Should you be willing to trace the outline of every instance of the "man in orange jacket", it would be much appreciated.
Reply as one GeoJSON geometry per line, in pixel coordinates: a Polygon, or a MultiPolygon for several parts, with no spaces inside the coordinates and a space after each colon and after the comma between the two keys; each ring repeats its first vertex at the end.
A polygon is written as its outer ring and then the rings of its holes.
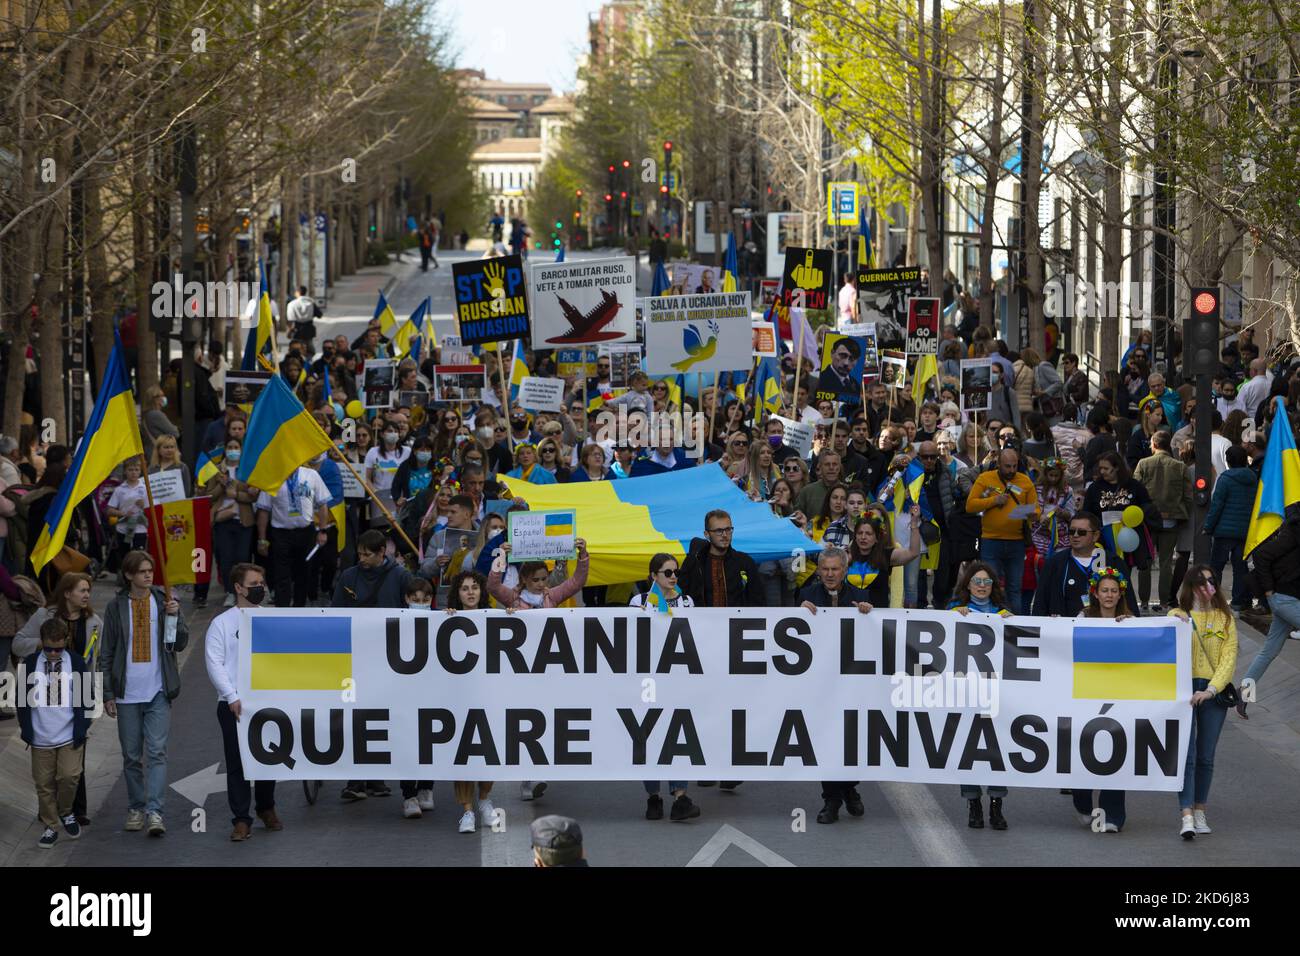
{"type": "Polygon", "coordinates": [[[1021,608],[1021,587],[1026,551],[1024,530],[1026,518],[1036,517],[1039,512],[1035,486],[1028,476],[1020,472],[1020,453],[1012,448],[1006,448],[999,454],[997,470],[981,473],[974,483],[966,503],[967,513],[981,514],[980,558],[994,567],[1002,578],[1008,608],[1018,614],[1021,608]]]}

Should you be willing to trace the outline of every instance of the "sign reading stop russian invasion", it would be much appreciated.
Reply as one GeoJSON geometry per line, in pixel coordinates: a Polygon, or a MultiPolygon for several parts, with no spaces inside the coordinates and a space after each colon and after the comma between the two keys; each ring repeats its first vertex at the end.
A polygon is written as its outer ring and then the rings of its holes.
{"type": "Polygon", "coordinates": [[[527,283],[520,255],[509,256],[452,264],[461,345],[468,346],[530,337],[530,328],[526,289],[527,283]]]}

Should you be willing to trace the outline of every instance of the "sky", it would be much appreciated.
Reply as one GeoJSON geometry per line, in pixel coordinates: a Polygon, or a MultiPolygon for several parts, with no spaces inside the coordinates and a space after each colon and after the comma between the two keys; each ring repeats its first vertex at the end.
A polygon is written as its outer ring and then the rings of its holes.
{"type": "Polygon", "coordinates": [[[600,8],[602,0],[444,0],[439,6],[441,17],[452,29],[457,67],[483,69],[489,78],[510,82],[546,82],[557,92],[570,91],[574,86],[577,56],[586,49],[589,16],[600,8]]]}

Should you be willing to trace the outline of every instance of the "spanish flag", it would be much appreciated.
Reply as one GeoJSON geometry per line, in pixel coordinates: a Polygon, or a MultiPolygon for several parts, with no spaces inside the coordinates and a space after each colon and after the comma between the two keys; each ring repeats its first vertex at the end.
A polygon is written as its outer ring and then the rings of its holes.
{"type": "Polygon", "coordinates": [[[259,366],[258,356],[266,356],[266,367],[274,367],[276,356],[274,325],[264,264],[259,259],[260,290],[256,312],[257,319],[255,329],[250,329],[242,362],[242,370],[257,370],[259,366]]]}
{"type": "Polygon", "coordinates": [[[165,568],[167,582],[171,585],[209,583],[211,579],[212,549],[212,528],[209,497],[199,497],[155,505],[152,510],[150,527],[159,530],[149,536],[148,545],[156,564],[165,568]]]}
{"type": "Polygon", "coordinates": [[[77,446],[73,461],[46,514],[46,520],[31,551],[31,563],[37,572],[62,550],[76,506],[101,485],[121,462],[128,458],[142,455],[142,444],[135,405],[123,357],[123,345],[115,329],[113,350],[108,361],[103,381],[83,437],[77,446]]]}
{"type": "Polygon", "coordinates": [[[1281,527],[1286,507],[1300,501],[1300,458],[1285,406],[1280,396],[1274,399],[1276,406],[1243,554],[1248,556],[1256,546],[1268,538],[1281,527]]]}
{"type": "Polygon", "coordinates": [[[257,398],[247,428],[237,479],[273,495],[295,470],[322,452],[327,452],[335,446],[279,375],[274,375],[257,398]]]}
{"type": "Polygon", "coordinates": [[[380,320],[380,331],[382,336],[391,339],[393,331],[396,327],[397,320],[382,291],[380,291],[376,307],[372,319],[380,320]]]}

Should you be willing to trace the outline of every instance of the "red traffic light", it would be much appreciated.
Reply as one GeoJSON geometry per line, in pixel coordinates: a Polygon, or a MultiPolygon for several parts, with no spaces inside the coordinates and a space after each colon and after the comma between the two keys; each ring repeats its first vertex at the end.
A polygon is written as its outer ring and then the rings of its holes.
{"type": "Polygon", "coordinates": [[[605,201],[608,202],[612,201],[612,194],[608,193],[606,193],[604,197],[605,201]]]}
{"type": "Polygon", "coordinates": [[[608,172],[612,173],[615,172],[615,167],[612,163],[608,168],[608,172]]]}
{"type": "Polygon", "coordinates": [[[630,167],[630,161],[626,159],[622,161],[622,165],[625,169],[630,167]]]}
{"type": "Polygon", "coordinates": [[[580,198],[583,194],[583,190],[581,189],[577,189],[576,192],[576,196],[580,198]]]}
{"type": "Polygon", "coordinates": [[[669,192],[668,186],[664,185],[660,185],[660,192],[665,194],[669,192]]]}
{"type": "Polygon", "coordinates": [[[626,191],[621,191],[620,194],[620,198],[622,199],[626,199],[628,195],[626,191]]]}
{"type": "Polygon", "coordinates": [[[1195,487],[1197,491],[1204,491],[1208,486],[1208,480],[1204,477],[1197,477],[1195,480],[1195,487]]]}
{"type": "Polygon", "coordinates": [[[1216,294],[1208,291],[1203,291],[1196,295],[1193,301],[1193,306],[1196,312],[1204,315],[1208,315],[1214,313],[1218,306],[1218,298],[1216,294]]]}
{"type": "Polygon", "coordinates": [[[664,151],[670,151],[673,149],[673,145],[671,141],[664,141],[664,151]]]}

